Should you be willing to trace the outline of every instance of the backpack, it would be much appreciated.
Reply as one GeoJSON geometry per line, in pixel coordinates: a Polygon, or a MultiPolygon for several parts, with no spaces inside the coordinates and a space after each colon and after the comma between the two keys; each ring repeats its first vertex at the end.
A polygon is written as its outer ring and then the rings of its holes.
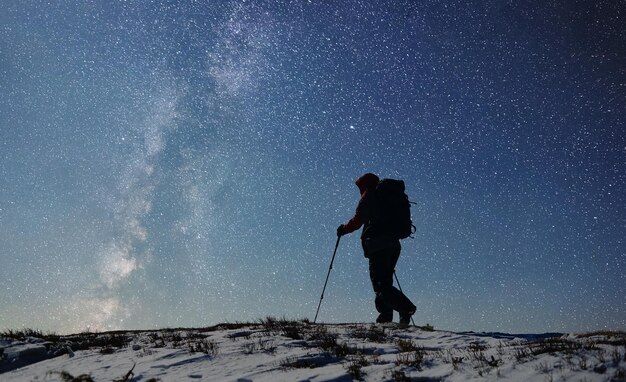
{"type": "Polygon", "coordinates": [[[405,185],[402,180],[388,179],[383,179],[378,184],[376,188],[375,195],[376,195],[373,214],[374,221],[377,227],[385,234],[390,235],[398,239],[404,239],[411,236],[415,232],[416,228],[412,223],[410,209],[410,202],[405,191],[405,185]]]}

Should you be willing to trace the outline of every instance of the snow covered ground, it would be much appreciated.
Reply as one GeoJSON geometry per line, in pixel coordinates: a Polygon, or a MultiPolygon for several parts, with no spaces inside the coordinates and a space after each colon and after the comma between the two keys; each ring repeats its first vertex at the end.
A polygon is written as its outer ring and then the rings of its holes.
{"type": "Polygon", "coordinates": [[[253,324],[225,324],[203,329],[167,329],[156,331],[89,333],[66,336],[46,335],[34,333],[6,332],[0,340],[0,380],[4,382],[19,381],[280,381],[454,381],[626,381],[626,333],[613,332],[578,335],[515,335],[496,333],[458,333],[417,328],[382,327],[370,324],[318,324],[269,318],[253,324]]]}

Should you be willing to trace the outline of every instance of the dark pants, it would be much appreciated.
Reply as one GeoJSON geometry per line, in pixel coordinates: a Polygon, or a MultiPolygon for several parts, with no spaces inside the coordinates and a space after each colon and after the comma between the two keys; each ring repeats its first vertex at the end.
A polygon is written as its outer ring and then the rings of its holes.
{"type": "Polygon", "coordinates": [[[401,250],[401,246],[398,240],[394,240],[388,246],[370,245],[367,241],[363,243],[365,255],[369,260],[369,267],[370,277],[375,295],[375,305],[378,312],[382,315],[391,317],[394,310],[401,313],[414,312],[416,308],[414,304],[399,290],[393,286],[393,276],[396,264],[399,258],[401,250]]]}

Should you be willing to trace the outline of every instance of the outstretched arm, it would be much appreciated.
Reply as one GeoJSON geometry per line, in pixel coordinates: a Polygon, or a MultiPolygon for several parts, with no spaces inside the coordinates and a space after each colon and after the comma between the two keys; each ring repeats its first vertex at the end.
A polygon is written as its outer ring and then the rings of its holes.
{"type": "Polygon", "coordinates": [[[345,224],[340,226],[337,231],[338,235],[342,235],[350,233],[355,231],[359,229],[369,218],[369,211],[367,207],[367,199],[369,193],[365,192],[360,200],[358,205],[356,209],[355,215],[345,224]]]}

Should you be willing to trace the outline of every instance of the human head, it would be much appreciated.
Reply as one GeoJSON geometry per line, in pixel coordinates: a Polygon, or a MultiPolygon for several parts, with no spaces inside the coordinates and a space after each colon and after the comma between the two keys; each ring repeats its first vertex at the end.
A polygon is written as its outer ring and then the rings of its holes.
{"type": "Polygon", "coordinates": [[[379,177],[376,175],[372,173],[366,173],[357,179],[355,182],[360,191],[361,195],[365,194],[364,193],[367,189],[375,187],[379,182],[379,177]]]}

